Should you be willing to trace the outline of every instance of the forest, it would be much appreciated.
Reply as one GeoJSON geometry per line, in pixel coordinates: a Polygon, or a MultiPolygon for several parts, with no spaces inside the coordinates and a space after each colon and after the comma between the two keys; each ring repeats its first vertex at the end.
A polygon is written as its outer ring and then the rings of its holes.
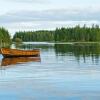
{"type": "Polygon", "coordinates": [[[20,40],[25,42],[30,41],[38,41],[40,42],[45,41],[43,42],[48,41],[55,42],[53,41],[58,42],[99,42],[100,40],[100,29],[98,25],[92,25],[92,27],[88,27],[85,25],[82,27],[81,27],[78,25],[74,27],[70,27],[64,28],[65,27],[60,28],[56,28],[56,30],[52,31],[33,31],[25,32],[25,31],[23,32],[19,31],[21,32],[16,32],[13,38],[13,41],[20,40]]]}
{"type": "Polygon", "coordinates": [[[25,32],[16,32],[13,38],[13,41],[20,41],[27,42],[31,42],[34,41],[32,42],[36,41],[38,42],[39,41],[43,42],[44,41],[54,41],[54,31],[31,31],[27,32],[23,31],[25,32]]]}

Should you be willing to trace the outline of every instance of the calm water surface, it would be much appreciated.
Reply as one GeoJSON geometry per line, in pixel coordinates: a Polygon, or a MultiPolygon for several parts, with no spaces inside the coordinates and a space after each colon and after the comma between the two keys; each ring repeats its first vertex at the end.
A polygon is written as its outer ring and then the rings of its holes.
{"type": "MultiPolygon", "coordinates": [[[[0,100],[100,100],[100,44],[64,44],[44,43],[32,43],[28,44],[18,45],[15,46],[16,48],[25,49],[39,48],[41,51],[41,57],[40,55],[41,60],[37,62],[37,61],[22,63],[18,62],[20,63],[13,65],[1,66],[0,69],[0,100]]],[[[2,64],[2,55],[0,55],[0,60],[2,64]]]]}

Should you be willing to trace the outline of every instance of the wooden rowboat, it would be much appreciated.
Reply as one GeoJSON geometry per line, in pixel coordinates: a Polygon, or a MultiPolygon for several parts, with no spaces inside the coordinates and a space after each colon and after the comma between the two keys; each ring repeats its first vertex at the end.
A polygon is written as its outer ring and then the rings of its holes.
{"type": "Polygon", "coordinates": [[[23,50],[13,49],[3,48],[1,49],[1,53],[4,57],[8,58],[6,57],[29,57],[40,56],[40,50],[35,49],[33,50],[23,50]]]}
{"type": "Polygon", "coordinates": [[[13,58],[15,57],[11,58],[3,58],[1,64],[1,66],[5,66],[18,64],[22,63],[31,62],[40,62],[41,61],[40,57],[19,57],[13,58]]]}

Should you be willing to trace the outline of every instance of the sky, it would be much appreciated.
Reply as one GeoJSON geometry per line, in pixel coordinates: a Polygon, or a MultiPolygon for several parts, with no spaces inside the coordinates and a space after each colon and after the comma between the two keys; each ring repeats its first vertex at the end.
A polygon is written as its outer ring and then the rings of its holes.
{"type": "Polygon", "coordinates": [[[70,27],[74,26],[78,24],[82,25],[86,24],[89,26],[91,26],[93,24],[99,24],[100,26],[100,9],[99,4],[100,6],[100,0],[0,0],[0,26],[3,27],[7,28],[11,34],[12,35],[17,31],[24,31],[35,30],[53,30],[57,27],[70,27]]]}

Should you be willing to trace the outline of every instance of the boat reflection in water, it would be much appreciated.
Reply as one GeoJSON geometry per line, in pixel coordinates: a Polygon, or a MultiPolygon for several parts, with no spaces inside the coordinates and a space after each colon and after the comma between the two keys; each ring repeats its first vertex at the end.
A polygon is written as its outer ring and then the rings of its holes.
{"type": "Polygon", "coordinates": [[[3,58],[1,64],[1,66],[13,65],[27,62],[40,62],[41,61],[40,57],[15,57],[17,58],[11,57],[13,58],[3,58]]]}

